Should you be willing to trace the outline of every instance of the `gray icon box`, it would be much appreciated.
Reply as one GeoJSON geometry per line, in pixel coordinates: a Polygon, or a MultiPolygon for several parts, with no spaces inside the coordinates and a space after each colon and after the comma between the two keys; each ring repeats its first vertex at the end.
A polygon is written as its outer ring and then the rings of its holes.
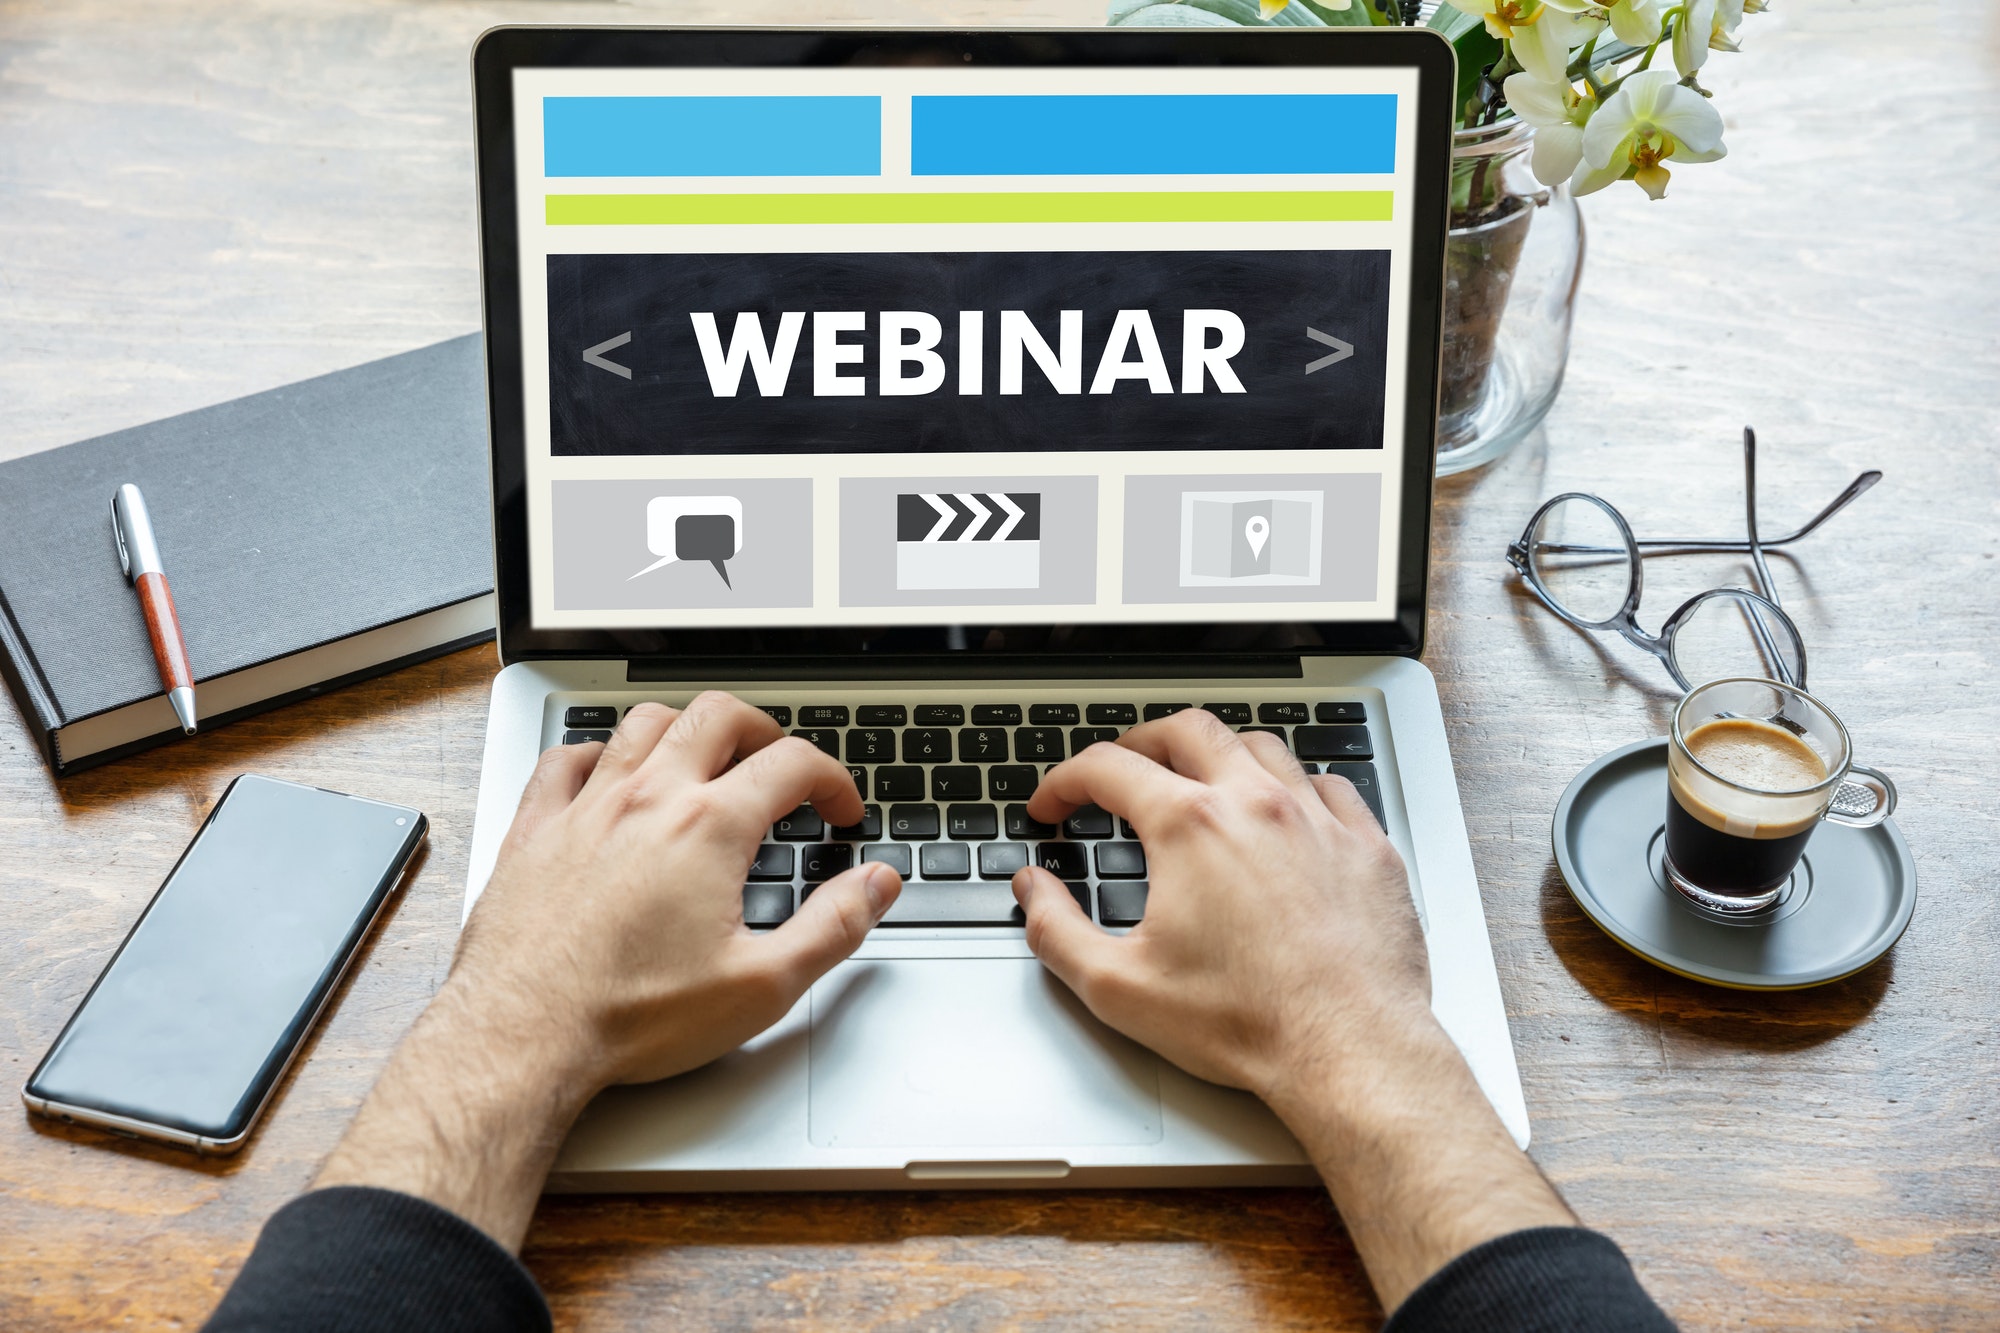
{"type": "Polygon", "coordinates": [[[1125,482],[1122,600],[1127,605],[1234,602],[1258,603],[1372,601],[1377,597],[1382,477],[1375,473],[1311,474],[1129,475],[1125,482]]]}
{"type": "Polygon", "coordinates": [[[554,606],[563,611],[749,608],[801,608],[813,605],[812,480],[800,479],[643,480],[559,480],[552,484],[554,606]]]}
{"type": "Polygon", "coordinates": [[[1096,601],[1098,479],[1094,476],[988,476],[963,477],[843,478],[840,483],[840,604],[851,607],[926,606],[1088,605],[1096,601]],[[927,531],[920,536],[911,516],[921,505],[935,514],[936,539],[927,531]],[[1031,505],[1035,512],[1034,538],[1021,541],[1025,516],[1011,511],[1031,505]]]}

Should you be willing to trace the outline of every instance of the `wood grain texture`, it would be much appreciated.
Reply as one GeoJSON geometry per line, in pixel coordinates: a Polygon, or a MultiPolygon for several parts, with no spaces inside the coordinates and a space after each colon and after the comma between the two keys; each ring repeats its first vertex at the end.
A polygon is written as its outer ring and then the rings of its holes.
{"type": "MultiPolygon", "coordinates": [[[[1584,1217],[1625,1244],[1646,1282],[1687,1328],[1989,1329],[2000,1325],[2000,913],[1991,772],[2000,731],[1994,582],[2000,547],[2000,246],[2000,24],[1986,4],[1825,0],[1747,21],[1748,53],[1711,62],[1731,157],[1677,174],[1663,204],[1623,188],[1586,201],[1592,245],[1569,382],[1543,435],[1489,471],[1441,484],[1429,662],[1438,675],[1542,1165],[1584,1217]],[[1867,465],[1888,479],[1777,571],[1813,652],[1813,684],[1851,721],[1861,753],[1899,780],[1923,890],[1910,933],[1875,969],[1814,993],[1747,996],[1682,981],[1629,956],[1581,917],[1549,856],[1548,815],[1569,776],[1604,749],[1663,730],[1672,692],[1650,659],[1573,633],[1527,604],[1506,579],[1502,550],[1539,499],[1562,489],[1596,490],[1624,508],[1642,533],[1731,531],[1738,520],[1737,430],[1747,420],[1763,437],[1769,523],[1802,517],[1867,465]]],[[[0,456],[12,456],[401,350],[478,326],[465,51],[478,30],[501,21],[1095,22],[1097,0],[668,5],[77,0],[40,5],[0,1],[0,456]]],[[[418,805],[434,822],[429,859],[380,929],[248,1151],[222,1163],[0,1115],[0,1327],[31,1329],[192,1326],[220,1296],[268,1213],[305,1185],[447,966],[455,935],[492,653],[478,649],[55,783],[11,717],[0,725],[0,1082],[18,1087],[229,778],[250,770],[418,805]]],[[[1288,1191],[553,1198],[539,1211],[525,1254],[564,1327],[958,1329],[1347,1329],[1380,1320],[1346,1236],[1320,1194],[1288,1191]]],[[[1651,626],[1691,591],[1746,575],[1729,557],[1651,562],[1643,617],[1651,626]]]]}
{"type": "Polygon", "coordinates": [[[146,573],[138,576],[133,584],[145,616],[150,647],[162,679],[170,687],[193,687],[194,679],[168,581],[163,573],[146,573]]]}

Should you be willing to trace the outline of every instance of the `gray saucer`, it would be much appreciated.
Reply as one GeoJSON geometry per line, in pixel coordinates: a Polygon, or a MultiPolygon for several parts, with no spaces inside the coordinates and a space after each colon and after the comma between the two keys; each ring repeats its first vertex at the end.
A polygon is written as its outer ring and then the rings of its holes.
{"type": "Polygon", "coordinates": [[[1822,822],[1780,900],[1765,910],[1737,918],[1722,918],[1687,900],[1668,884],[1663,869],[1668,740],[1661,738],[1631,744],[1596,759],[1573,780],[1556,807],[1552,828],[1555,857],[1568,889],[1585,913],[1613,939],[1640,956],[1674,973],[1726,987],[1759,990],[1800,989],[1841,979],[1870,965],[1894,944],[1911,920],[1917,892],[1914,862],[1892,819],[1867,830],[1822,822]]]}

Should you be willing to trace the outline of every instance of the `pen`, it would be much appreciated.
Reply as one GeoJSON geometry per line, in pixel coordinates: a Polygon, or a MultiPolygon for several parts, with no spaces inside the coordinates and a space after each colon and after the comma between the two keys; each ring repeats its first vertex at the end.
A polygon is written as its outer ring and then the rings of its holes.
{"type": "Polygon", "coordinates": [[[159,675],[183,731],[191,735],[197,732],[194,683],[184,641],[144,498],[136,485],[122,484],[112,499],[112,526],[125,576],[138,593],[159,675]]]}

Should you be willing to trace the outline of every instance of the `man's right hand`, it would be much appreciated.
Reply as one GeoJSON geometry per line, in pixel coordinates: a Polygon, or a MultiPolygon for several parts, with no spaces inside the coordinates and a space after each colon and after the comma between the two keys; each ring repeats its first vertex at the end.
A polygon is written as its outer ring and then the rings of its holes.
{"type": "Polygon", "coordinates": [[[1482,1241],[1535,1225],[1574,1225],[1574,1218],[1511,1139],[1430,1009],[1429,962],[1401,858],[1345,778],[1307,775],[1275,736],[1233,733],[1210,713],[1190,710],[1130,729],[1117,743],[1099,743],[1051,771],[1027,806],[1033,818],[1052,823],[1093,802],[1129,821],[1147,850],[1150,890],[1142,922],[1120,938],[1093,924],[1054,875],[1034,867],[1015,876],[1031,948],[1100,1019],[1199,1077],[1253,1091],[1272,1107],[1311,1154],[1345,1219],[1385,1308],[1393,1309],[1426,1277],[1482,1241]]]}

